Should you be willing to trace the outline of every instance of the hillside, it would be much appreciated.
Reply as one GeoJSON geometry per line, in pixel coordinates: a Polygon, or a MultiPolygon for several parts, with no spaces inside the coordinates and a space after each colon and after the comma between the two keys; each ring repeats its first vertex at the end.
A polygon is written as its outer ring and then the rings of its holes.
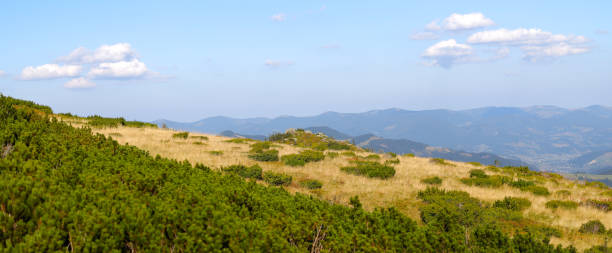
{"type": "Polygon", "coordinates": [[[592,174],[603,174],[612,175],[612,148],[607,150],[590,152],[581,156],[571,160],[570,163],[574,165],[577,169],[577,171],[581,171],[583,172],[587,171],[592,174]]]}
{"type": "Polygon", "coordinates": [[[490,107],[459,111],[439,110],[412,111],[397,109],[380,110],[361,113],[341,113],[331,112],[309,117],[292,117],[237,119],[222,117],[207,118],[193,123],[180,123],[164,120],[157,121],[172,128],[209,133],[218,133],[228,129],[239,133],[265,135],[275,132],[281,132],[289,128],[304,128],[314,126],[327,126],[352,136],[356,136],[370,133],[384,138],[397,139],[405,139],[430,145],[471,152],[485,152],[497,154],[506,157],[514,157],[547,171],[574,172],[575,168],[568,161],[589,152],[612,148],[612,108],[595,106],[578,109],[567,109],[550,106],[537,106],[524,108],[506,107],[490,107]]]}
{"type": "Polygon", "coordinates": [[[431,252],[574,252],[573,248],[553,247],[549,242],[575,246],[582,250],[602,243],[607,232],[600,228],[612,226],[609,212],[604,208],[610,189],[597,184],[582,184],[562,179],[554,174],[537,172],[518,167],[498,168],[416,157],[373,154],[346,143],[304,131],[294,131],[271,136],[272,143],[189,133],[157,128],[144,123],[97,117],[82,118],[69,115],[53,115],[50,108],[33,103],[0,96],[0,142],[3,148],[0,163],[0,248],[6,251],[123,251],[140,252],[180,251],[199,252],[205,251],[360,252],[416,251],[431,252]]]}

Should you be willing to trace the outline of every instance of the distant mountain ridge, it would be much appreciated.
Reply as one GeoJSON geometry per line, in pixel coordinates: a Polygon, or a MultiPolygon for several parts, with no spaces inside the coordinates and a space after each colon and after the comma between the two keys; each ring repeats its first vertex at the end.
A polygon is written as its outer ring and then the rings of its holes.
{"type": "Polygon", "coordinates": [[[475,153],[486,152],[519,159],[543,169],[561,172],[572,172],[583,168],[577,168],[569,161],[592,151],[612,149],[612,108],[601,106],[591,106],[579,109],[567,109],[551,106],[535,106],[526,108],[510,107],[489,107],[458,111],[446,110],[435,110],[413,111],[397,109],[378,110],[360,113],[347,113],[327,112],[316,116],[302,117],[287,116],[272,118],[235,119],[226,117],[213,117],[190,123],[184,123],[161,120],[154,122],[160,125],[164,124],[172,128],[211,133],[217,133],[230,129],[238,133],[258,135],[268,135],[273,132],[282,132],[289,128],[304,128],[314,126],[326,126],[351,136],[357,136],[370,133],[388,139],[405,139],[434,146],[438,146],[475,153]]]}

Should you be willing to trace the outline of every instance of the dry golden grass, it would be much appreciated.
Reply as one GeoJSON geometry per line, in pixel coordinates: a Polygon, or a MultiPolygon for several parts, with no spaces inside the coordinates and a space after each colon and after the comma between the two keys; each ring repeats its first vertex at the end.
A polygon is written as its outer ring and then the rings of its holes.
{"type": "MultiPolygon", "coordinates": [[[[552,238],[552,243],[571,244],[580,249],[588,248],[597,243],[602,243],[603,239],[597,236],[587,235],[576,232],[580,225],[590,220],[598,219],[608,227],[612,227],[612,212],[607,213],[593,208],[582,206],[575,210],[552,210],[545,208],[545,203],[552,199],[568,199],[580,202],[587,199],[602,199],[602,189],[581,186],[572,180],[560,179],[555,183],[549,180],[544,184],[553,194],[549,196],[538,196],[506,186],[495,188],[469,187],[458,180],[468,176],[471,169],[482,168],[471,164],[448,161],[455,166],[447,166],[433,163],[427,158],[397,156],[401,163],[394,165],[396,172],[395,176],[387,180],[373,179],[344,173],[339,168],[349,164],[348,157],[342,155],[333,159],[327,158],[321,162],[308,163],[302,167],[291,167],[278,162],[259,162],[248,159],[249,143],[229,143],[230,138],[190,132],[190,136],[206,136],[209,140],[202,140],[198,138],[177,139],[171,137],[176,131],[167,129],[118,127],[112,128],[93,129],[95,132],[102,133],[122,143],[133,145],[148,151],[152,154],[179,160],[187,160],[193,163],[201,163],[213,168],[237,164],[251,165],[258,164],[266,171],[282,172],[293,176],[294,180],[286,189],[291,192],[299,192],[316,195],[325,200],[345,205],[350,197],[358,195],[365,208],[371,210],[377,207],[395,207],[415,220],[420,220],[418,209],[421,202],[416,199],[417,192],[428,187],[420,181],[426,177],[437,176],[443,179],[442,188],[468,192],[471,196],[490,202],[509,196],[528,198],[532,203],[531,207],[524,211],[524,216],[533,220],[546,223],[558,228],[564,232],[563,238],[552,238]],[[299,182],[305,179],[315,179],[323,182],[323,188],[311,191],[300,186],[299,182]],[[556,196],[554,192],[565,189],[571,191],[571,196],[564,198],[556,196]]],[[[302,149],[294,146],[280,144],[276,147],[281,155],[296,153],[302,149]]],[[[370,154],[365,152],[355,152],[359,155],[364,156],[370,154]]],[[[381,161],[390,158],[382,154],[381,161]]],[[[83,122],[71,122],[78,126],[83,122]]]]}

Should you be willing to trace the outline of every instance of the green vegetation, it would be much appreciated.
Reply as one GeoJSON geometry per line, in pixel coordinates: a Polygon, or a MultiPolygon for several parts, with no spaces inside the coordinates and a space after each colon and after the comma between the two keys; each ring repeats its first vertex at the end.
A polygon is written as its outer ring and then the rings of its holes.
{"type": "Polygon", "coordinates": [[[604,200],[588,199],[585,203],[587,204],[585,205],[601,210],[605,212],[612,210],[612,200],[604,200]]]}
{"type": "Polygon", "coordinates": [[[468,164],[472,164],[471,165],[479,167],[483,165],[482,164],[478,162],[468,162],[468,164]]]}
{"type": "Polygon", "coordinates": [[[137,121],[127,121],[123,118],[106,118],[96,115],[92,116],[89,116],[85,118],[87,120],[87,124],[91,126],[100,128],[105,127],[115,127],[122,126],[133,127],[137,127],[141,128],[144,127],[148,127],[157,128],[157,125],[150,123],[141,122],[137,121]]]}
{"type": "Polygon", "coordinates": [[[258,161],[278,161],[279,159],[278,152],[279,154],[278,150],[270,149],[271,145],[270,142],[257,142],[253,144],[251,144],[251,149],[248,156],[251,159],[258,161]]]}
{"type": "Polygon", "coordinates": [[[387,160],[383,163],[386,165],[393,164],[399,164],[400,162],[400,160],[398,159],[392,159],[391,160],[387,160]]]}
{"type": "Polygon", "coordinates": [[[519,212],[524,210],[530,207],[531,203],[528,199],[524,198],[516,197],[506,197],[502,200],[498,200],[494,202],[493,207],[506,209],[519,212]]]}
{"type": "Polygon", "coordinates": [[[0,248],[5,252],[223,252],[316,252],[318,248],[330,252],[537,252],[576,252],[573,248],[554,247],[545,237],[530,232],[518,233],[511,237],[503,232],[492,217],[499,217],[502,212],[494,213],[479,201],[464,193],[436,192],[429,190],[419,194],[423,202],[423,226],[418,226],[414,221],[392,208],[380,208],[368,213],[361,206],[357,197],[350,200],[351,207],[331,204],[303,194],[291,194],[280,187],[268,187],[252,181],[248,182],[232,173],[216,172],[203,165],[150,156],[147,152],[133,146],[123,145],[100,134],[93,134],[89,128],[75,128],[39,113],[38,106],[15,106],[14,100],[0,95],[0,144],[5,151],[0,159],[0,248]]]}
{"type": "Polygon", "coordinates": [[[187,139],[189,136],[189,132],[180,132],[178,133],[174,133],[172,136],[172,138],[183,139],[187,139]]]}
{"type": "Polygon", "coordinates": [[[393,177],[395,174],[395,169],[391,166],[384,165],[377,162],[369,161],[351,161],[355,165],[351,166],[342,167],[341,170],[351,174],[359,175],[363,175],[372,178],[376,178],[385,179],[393,177]]]}
{"type": "Polygon", "coordinates": [[[322,188],[323,184],[319,181],[314,179],[305,179],[307,180],[302,180],[300,183],[301,186],[311,190],[315,189],[319,189],[322,188]]]}
{"type": "Polygon", "coordinates": [[[218,151],[212,150],[214,151],[209,151],[209,154],[219,156],[223,155],[223,151],[218,151]]]}
{"type": "Polygon", "coordinates": [[[200,141],[194,141],[196,142],[192,142],[192,144],[197,145],[206,145],[206,144],[200,141]]]}
{"type": "Polygon", "coordinates": [[[432,158],[429,160],[433,163],[444,166],[452,166],[454,167],[455,165],[446,161],[445,159],[439,158],[432,158]]]}
{"type": "Polygon", "coordinates": [[[247,143],[252,140],[245,138],[236,138],[232,139],[226,140],[223,142],[231,143],[242,144],[247,143]]]}
{"type": "Polygon", "coordinates": [[[379,160],[380,158],[380,156],[376,154],[370,154],[366,156],[365,155],[364,159],[373,160],[379,160]]]}
{"type": "Polygon", "coordinates": [[[357,157],[356,153],[351,151],[346,151],[341,153],[343,154],[341,155],[348,157],[357,157]]]}
{"type": "Polygon", "coordinates": [[[226,167],[222,167],[221,170],[228,173],[232,173],[240,176],[244,178],[259,179],[263,179],[262,174],[262,168],[258,165],[254,165],[249,167],[242,165],[233,165],[226,167]]]}
{"type": "Polygon", "coordinates": [[[442,183],[442,179],[437,176],[432,176],[434,177],[429,177],[421,180],[421,182],[422,182],[426,184],[433,185],[441,185],[442,183]]]}
{"type": "Polygon", "coordinates": [[[331,159],[333,159],[339,157],[340,154],[337,152],[327,152],[326,155],[328,157],[331,159]]]}
{"type": "Polygon", "coordinates": [[[411,153],[407,153],[402,156],[406,157],[415,157],[415,154],[411,153]]]}
{"type": "Polygon", "coordinates": [[[304,166],[306,163],[311,162],[315,162],[323,160],[325,156],[322,152],[310,150],[304,150],[296,154],[282,155],[281,159],[284,163],[285,164],[291,166],[304,166]]]}
{"type": "Polygon", "coordinates": [[[568,200],[567,201],[559,200],[551,200],[545,203],[546,208],[555,209],[561,208],[564,209],[570,210],[575,209],[577,208],[579,204],[577,202],[568,200]]]}
{"type": "Polygon", "coordinates": [[[571,192],[568,190],[559,190],[555,192],[555,194],[556,196],[566,198],[571,196],[571,192]]]}
{"type": "Polygon", "coordinates": [[[485,173],[484,170],[478,169],[470,170],[470,178],[462,178],[461,180],[464,184],[472,186],[472,185],[477,186],[483,187],[496,188],[500,187],[505,184],[518,189],[522,191],[530,192],[536,195],[546,196],[551,194],[550,193],[547,188],[542,186],[537,186],[534,181],[529,181],[521,179],[514,181],[510,177],[506,176],[496,175],[490,176],[485,173]]]}
{"type": "Polygon", "coordinates": [[[387,152],[387,156],[388,155],[392,158],[396,158],[397,156],[397,154],[392,152],[387,152]]]}
{"type": "Polygon", "coordinates": [[[583,233],[598,234],[602,234],[606,232],[606,229],[604,225],[598,220],[592,220],[580,226],[579,232],[583,233]]]}
{"type": "Polygon", "coordinates": [[[309,148],[320,151],[331,150],[348,150],[355,149],[354,146],[346,142],[337,141],[322,134],[316,134],[306,131],[302,129],[297,129],[295,130],[290,130],[284,133],[274,133],[267,138],[268,141],[277,142],[293,145],[304,148],[309,148]]]}
{"type": "Polygon", "coordinates": [[[191,136],[188,138],[196,139],[204,141],[206,141],[210,139],[206,136],[191,136]]]}
{"type": "Polygon", "coordinates": [[[277,173],[269,171],[263,173],[263,180],[267,183],[271,185],[278,186],[286,186],[290,185],[292,181],[292,177],[288,175],[281,173],[277,173]]]}

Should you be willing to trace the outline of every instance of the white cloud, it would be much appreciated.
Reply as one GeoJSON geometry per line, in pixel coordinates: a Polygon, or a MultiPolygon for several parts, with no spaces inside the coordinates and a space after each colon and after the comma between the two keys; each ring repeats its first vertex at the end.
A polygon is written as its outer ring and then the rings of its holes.
{"type": "Polygon", "coordinates": [[[557,44],[542,46],[535,45],[533,46],[525,46],[521,47],[524,53],[523,59],[534,62],[546,59],[558,57],[585,53],[589,51],[589,48],[575,45],[573,45],[562,42],[557,44]]]}
{"type": "Polygon", "coordinates": [[[588,41],[584,36],[580,36],[556,34],[533,28],[529,29],[522,28],[511,30],[502,28],[501,29],[477,32],[468,37],[467,42],[472,44],[487,43],[497,43],[513,45],[522,45],[545,44],[565,42],[570,43],[584,43],[588,41]]]}
{"type": "Polygon", "coordinates": [[[66,88],[91,88],[96,86],[95,83],[94,83],[87,79],[82,77],[80,77],[71,80],[65,83],[64,86],[66,88]]]}
{"type": "Polygon", "coordinates": [[[34,67],[32,66],[25,67],[22,71],[21,75],[21,79],[26,80],[31,80],[50,79],[66,77],[74,77],[80,75],[82,70],[82,66],[76,65],[68,65],[48,64],[43,65],[34,67]]]}
{"type": "Polygon", "coordinates": [[[61,62],[76,63],[80,64],[85,63],[110,62],[114,62],[123,61],[129,60],[135,57],[135,53],[132,49],[130,43],[119,43],[111,45],[103,45],[92,52],[84,47],[80,47],[74,50],[67,56],[61,57],[57,60],[61,62]]]}
{"type": "Polygon", "coordinates": [[[442,21],[440,25],[437,19],[426,25],[426,29],[434,31],[441,30],[451,31],[466,30],[485,27],[495,25],[495,23],[490,19],[486,17],[481,13],[473,13],[463,14],[453,13],[442,21]]]}
{"type": "Polygon", "coordinates": [[[88,77],[93,78],[98,78],[102,79],[106,78],[110,78],[127,79],[143,77],[149,72],[145,64],[136,59],[130,61],[108,62],[101,63],[91,68],[88,74],[88,77]]]}
{"type": "Polygon", "coordinates": [[[267,59],[269,60],[265,60],[264,65],[268,67],[275,68],[281,67],[284,66],[290,66],[294,64],[295,63],[291,61],[287,61],[273,60],[267,59]]]}
{"type": "Polygon", "coordinates": [[[410,38],[413,40],[434,40],[439,38],[439,35],[435,33],[431,32],[420,32],[412,34],[410,38]]]}
{"type": "Polygon", "coordinates": [[[465,62],[469,61],[470,57],[473,53],[473,50],[471,46],[465,44],[461,44],[457,43],[453,38],[449,40],[441,41],[431,46],[425,50],[422,56],[423,57],[431,60],[430,65],[441,66],[445,68],[450,68],[453,64],[465,62]]]}
{"type": "Polygon", "coordinates": [[[286,20],[286,14],[282,13],[277,13],[279,14],[275,14],[271,16],[271,19],[274,21],[281,22],[286,20]]]}

